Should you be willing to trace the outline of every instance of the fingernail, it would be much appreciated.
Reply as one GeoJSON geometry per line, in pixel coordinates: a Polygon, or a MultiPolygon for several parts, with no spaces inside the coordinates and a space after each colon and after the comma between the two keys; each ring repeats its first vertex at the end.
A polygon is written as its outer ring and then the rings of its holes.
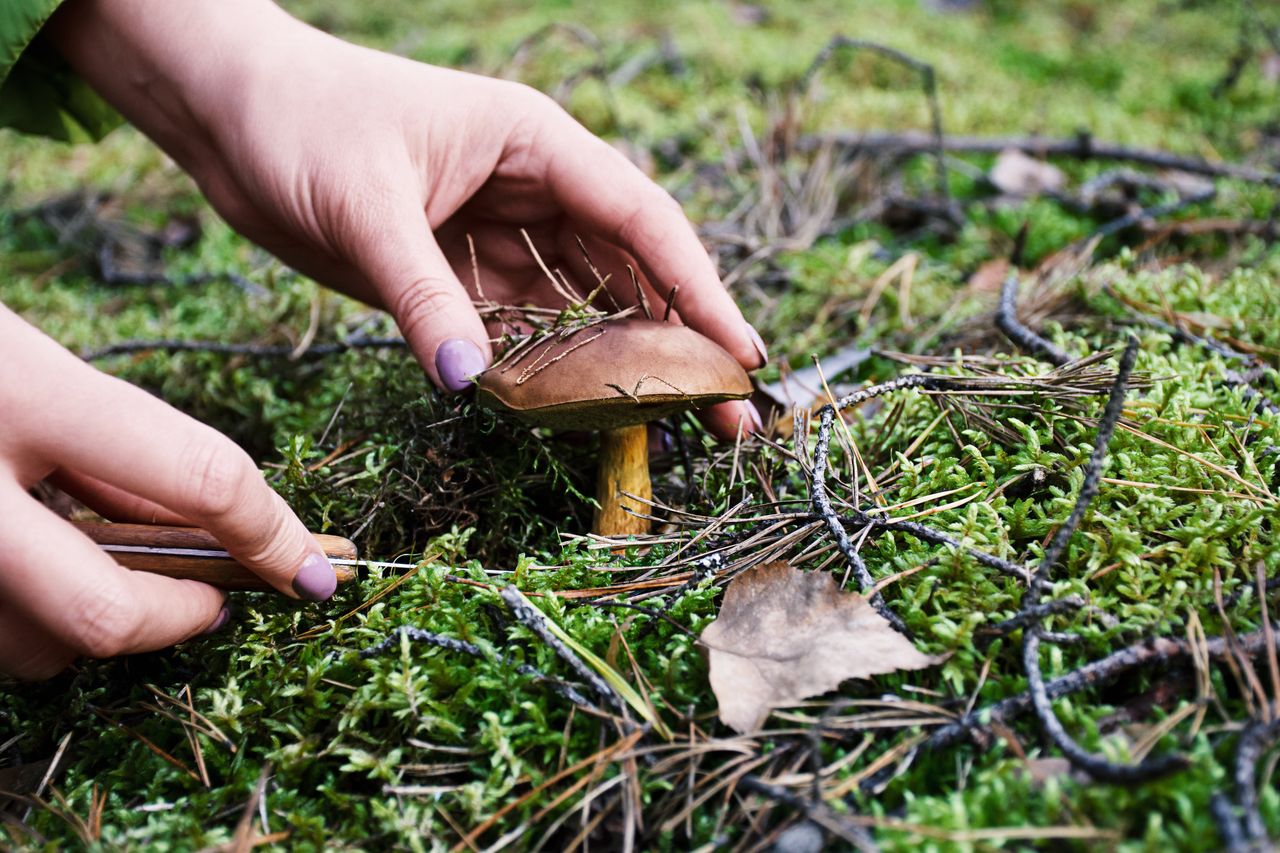
{"type": "Polygon", "coordinates": [[[441,381],[448,390],[456,392],[464,390],[471,386],[471,378],[483,371],[486,366],[484,357],[480,349],[471,341],[464,339],[451,339],[442,343],[437,349],[435,357],[436,368],[441,381]]]}
{"type": "Polygon", "coordinates": [[[231,617],[231,611],[229,606],[223,605],[212,624],[200,634],[207,635],[213,634],[221,630],[229,621],[231,617]]]}
{"type": "Polygon", "coordinates": [[[743,401],[747,410],[748,426],[748,431],[756,433],[763,433],[763,424],[761,416],[755,405],[748,401],[743,401]]]}
{"type": "Polygon", "coordinates": [[[758,367],[762,367],[768,364],[768,354],[763,340],[757,330],[749,324],[746,324],[746,330],[760,356],[761,361],[758,367]]]}
{"type": "Polygon", "coordinates": [[[303,599],[311,601],[324,601],[332,596],[337,587],[337,574],[325,556],[314,552],[305,558],[297,572],[292,583],[293,590],[303,599]]]}

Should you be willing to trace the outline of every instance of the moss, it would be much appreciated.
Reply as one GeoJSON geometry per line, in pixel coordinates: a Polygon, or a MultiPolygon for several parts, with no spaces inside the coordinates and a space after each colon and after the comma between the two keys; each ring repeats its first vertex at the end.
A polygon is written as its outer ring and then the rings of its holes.
{"type": "MultiPolygon", "coordinates": [[[[538,784],[602,748],[599,724],[515,670],[521,662],[567,678],[555,654],[512,623],[485,570],[513,568],[529,593],[607,585],[662,561],[668,547],[608,557],[560,534],[584,530],[592,448],[572,439],[548,439],[461,401],[436,398],[407,353],[387,350],[289,362],[195,353],[114,357],[100,364],[234,436],[312,528],[354,534],[369,557],[427,560],[407,581],[372,573],[320,608],[244,594],[230,632],[165,652],[85,665],[45,685],[9,685],[0,698],[0,742],[21,738],[0,760],[43,758],[70,732],[67,762],[54,781],[66,805],[34,810],[29,824],[53,849],[77,843],[59,809],[87,816],[95,790],[105,795],[100,848],[192,849],[227,841],[264,764],[273,768],[265,805],[270,829],[292,833],[276,847],[440,850],[538,784]],[[196,736],[212,785],[202,785],[187,735],[147,686],[174,697],[189,684],[195,707],[228,737],[196,736]],[[407,642],[370,660],[357,653],[405,624],[467,640],[483,649],[479,659],[407,642]],[[439,784],[440,795],[395,795],[398,786],[439,784]],[[442,763],[462,766],[438,776],[419,775],[442,763]]],[[[685,66],[682,76],[655,65],[625,87],[579,86],[567,103],[590,126],[647,147],[675,138],[682,156],[717,163],[724,153],[715,136],[741,108],[757,130],[767,119],[759,89],[793,81],[834,28],[893,44],[937,64],[947,126],[953,133],[1070,133],[1087,124],[1100,138],[1238,158],[1261,146],[1275,95],[1253,65],[1226,96],[1211,96],[1237,38],[1239,18],[1204,5],[1169,11],[1157,2],[991,4],[972,14],[941,14],[909,0],[851,9],[839,3],[771,4],[765,26],[742,25],[727,4],[544,3],[501,15],[495,2],[438,3],[422,25],[419,8],[398,0],[380,5],[292,2],[295,11],[337,33],[419,58],[499,70],[520,38],[551,21],[589,20],[609,68],[671,35],[685,66]]],[[[76,350],[130,338],[226,339],[281,344],[299,340],[317,303],[323,339],[390,328],[364,309],[286,271],[218,223],[182,176],[128,129],[94,149],[69,149],[4,136],[5,212],[0,213],[0,299],[76,350]],[[106,287],[91,276],[84,251],[18,207],[83,186],[116,194],[112,217],[153,229],[172,212],[198,213],[205,232],[194,250],[167,254],[172,272],[236,271],[256,285],[106,287]]],[[[1131,395],[1125,415],[1136,430],[1115,437],[1105,485],[1056,573],[1055,595],[1081,594],[1091,606],[1055,621],[1083,640],[1043,654],[1051,678],[1147,635],[1183,635],[1193,611],[1212,635],[1224,627],[1213,605],[1215,573],[1234,603],[1226,617],[1239,632],[1259,625],[1252,567],[1280,572],[1276,502],[1243,498],[1274,480],[1280,426],[1219,380],[1228,364],[1156,331],[1139,329],[1149,390],[1131,395]]],[[[775,352],[765,378],[854,342],[911,352],[934,352],[991,310],[991,296],[966,285],[981,263],[1007,254],[1020,226],[1031,222],[1026,258],[1039,262],[1100,224],[1049,200],[992,206],[979,177],[957,168],[950,181],[968,216],[950,241],[859,223],[773,259],[773,271],[735,293],[775,352]],[[907,251],[919,254],[909,294],[895,282],[868,304],[873,283],[907,251]]],[[[982,828],[1071,826],[1098,829],[1116,849],[1206,849],[1219,843],[1207,800],[1225,786],[1232,746],[1215,715],[1194,735],[1184,722],[1155,747],[1188,753],[1192,769],[1160,782],[1124,790],[1062,776],[1034,782],[1020,754],[1051,756],[1027,720],[1012,726],[1010,741],[919,756],[876,796],[857,794],[845,805],[884,820],[876,839],[887,849],[965,849],[1002,844],[961,834],[982,828]]],[[[1075,499],[1098,405],[1077,412],[1054,400],[996,400],[986,416],[939,420],[935,399],[911,391],[851,418],[850,429],[872,470],[893,469],[892,504],[963,490],[910,508],[972,547],[1032,562],[1075,499]]],[[[1198,238],[1144,252],[1123,234],[1098,249],[1104,262],[1071,279],[1045,328],[1058,344],[1078,354],[1114,344],[1130,308],[1102,288],[1153,314],[1176,311],[1220,337],[1255,347],[1273,367],[1280,352],[1280,256],[1265,242],[1198,238]]],[[[928,696],[938,703],[992,702],[1025,690],[1014,637],[991,640],[989,627],[1016,613],[1021,589],[960,553],[892,533],[868,540],[862,554],[879,580],[936,561],[884,590],[924,649],[950,655],[937,669],[845,686],[847,696],[928,696]]],[[[670,722],[692,707],[701,727],[719,734],[700,649],[684,631],[626,610],[539,597],[539,607],[645,691],[670,722]]],[[[694,472],[667,455],[655,462],[658,497],[713,515],[749,496],[802,500],[808,486],[795,465],[748,444],[732,481],[725,451],[685,426],[694,472]]],[[[924,127],[924,104],[909,75],[863,56],[842,56],[821,75],[804,127],[924,127]]],[[[1142,732],[1195,698],[1190,685],[1164,706],[1150,698],[1168,674],[1148,673],[1056,704],[1067,728],[1088,747],[1124,758],[1142,732]]],[[[517,74],[547,89],[599,56],[564,35],[539,40],[517,74]]],[[[654,830],[653,847],[679,850],[747,832],[709,804],[684,823],[654,830]]],[[[646,600],[696,634],[715,615],[720,590],[710,583],[646,600]]],[[[662,176],[704,218],[724,213],[743,189],[699,184],[674,156],[662,176]]],[[[1271,191],[1226,182],[1200,216],[1263,217],[1274,201],[1271,191]]],[[[482,841],[521,826],[564,789],[558,785],[512,809],[482,841]]],[[[882,729],[865,755],[839,771],[846,780],[911,734],[882,729]]],[[[1219,669],[1212,684],[1231,718],[1243,714],[1235,684],[1219,669]]],[[[903,368],[883,356],[864,363],[854,381],[884,380],[903,368]]],[[[680,781],[644,774],[639,796],[650,806],[680,781]]],[[[904,171],[907,191],[930,189],[933,166],[923,160],[904,171]]],[[[1269,828],[1280,832],[1280,798],[1267,786],[1261,805],[1269,828]]],[[[1105,165],[1065,163],[1073,182],[1097,176],[1105,165]]],[[[854,748],[849,740],[823,747],[830,761],[854,748]]],[[[538,821],[539,832],[576,801],[572,797],[538,821]]],[[[1009,357],[992,369],[1021,372],[1026,361],[1009,357]]],[[[0,828],[5,843],[36,843],[0,828]]],[[[832,471],[850,470],[837,446],[832,471]]],[[[781,736],[762,748],[785,753],[781,736]]]]}

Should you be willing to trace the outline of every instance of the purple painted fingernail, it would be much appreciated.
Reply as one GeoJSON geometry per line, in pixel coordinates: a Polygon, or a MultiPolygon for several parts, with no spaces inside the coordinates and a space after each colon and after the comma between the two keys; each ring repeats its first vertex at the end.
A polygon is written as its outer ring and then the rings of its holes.
{"type": "Polygon", "coordinates": [[[749,324],[746,324],[747,331],[760,357],[761,361],[758,366],[762,367],[768,364],[768,354],[763,340],[757,330],[749,324]]]}
{"type": "Polygon", "coordinates": [[[442,384],[450,391],[461,391],[471,386],[471,378],[482,372],[486,366],[485,359],[480,349],[471,341],[464,339],[451,339],[442,343],[436,350],[435,363],[442,384]]]}
{"type": "Polygon", "coordinates": [[[324,555],[314,552],[306,557],[297,572],[292,583],[293,590],[302,599],[312,601],[324,601],[332,596],[337,587],[337,576],[333,567],[324,555]]]}
{"type": "Polygon", "coordinates": [[[223,605],[214,621],[202,632],[202,635],[208,635],[216,633],[226,626],[231,617],[231,611],[228,605],[223,605]]]}
{"type": "Polygon", "coordinates": [[[763,433],[763,423],[760,413],[754,404],[749,401],[744,401],[748,414],[748,423],[747,428],[750,432],[759,433],[763,433]]]}

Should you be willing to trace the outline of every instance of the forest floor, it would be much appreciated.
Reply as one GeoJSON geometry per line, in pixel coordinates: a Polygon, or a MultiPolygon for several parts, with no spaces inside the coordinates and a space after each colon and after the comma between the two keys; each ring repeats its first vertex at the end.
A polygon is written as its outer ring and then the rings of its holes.
{"type": "Polygon", "coordinates": [[[0,684],[0,785],[26,797],[0,802],[0,845],[36,849],[629,849],[931,848],[1248,849],[1280,834],[1280,798],[1272,778],[1280,689],[1266,600],[1280,582],[1280,409],[1280,254],[1275,244],[1280,135],[1280,17],[1261,4],[1164,0],[1017,2],[622,3],[543,0],[514,13],[495,1],[289,2],[293,13],[342,37],[421,60],[523,80],[552,94],[589,128],[615,143],[686,205],[738,302],[771,349],[766,384],[825,359],[826,379],[772,438],[718,444],[681,419],[674,450],[653,456],[659,532],[627,549],[588,538],[594,447],[528,429],[457,398],[438,398],[403,347],[347,345],[397,335],[387,318],[317,287],[228,230],[174,164],[128,127],[97,144],[72,147],[0,133],[0,300],[99,367],[137,384],[234,437],[312,529],[354,537],[365,557],[416,565],[408,572],[371,570],[321,606],[241,593],[231,629],[162,653],[82,664],[46,684],[0,684]],[[776,559],[859,588],[859,562],[917,649],[942,659],[931,667],[849,681],[836,693],[774,710],[759,730],[740,735],[719,722],[700,634],[717,615],[727,582],[776,559]],[[845,408],[823,455],[818,407],[855,390],[923,371],[938,387],[893,388],[845,408]],[[1131,335],[1137,359],[1101,469],[1089,461],[1131,335]],[[998,297],[1010,269],[1017,273],[1016,312],[1032,339],[997,328],[998,297]],[[543,641],[538,618],[509,603],[514,585],[569,639],[567,648],[543,641]],[[1052,544],[1088,483],[1099,490],[1059,555],[1052,544]],[[923,65],[932,71],[945,154],[939,157],[923,65]],[[1052,713],[1030,708],[1028,685],[1048,681],[1052,713]],[[815,488],[831,497],[838,519],[814,511],[815,488]],[[998,137],[1049,157],[1002,155],[998,137]],[[873,43],[824,50],[836,33],[873,43]],[[825,485],[814,487],[815,454],[827,460],[825,485]],[[853,537],[854,560],[837,545],[836,527],[853,537]],[[598,696],[575,664],[605,677],[598,696]]]}

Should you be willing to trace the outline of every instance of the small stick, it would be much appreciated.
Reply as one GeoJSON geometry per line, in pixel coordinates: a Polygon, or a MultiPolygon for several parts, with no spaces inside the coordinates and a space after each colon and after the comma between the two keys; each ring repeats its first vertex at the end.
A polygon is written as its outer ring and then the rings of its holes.
{"type": "MultiPolygon", "coordinates": [[[[1087,130],[1073,138],[1001,137],[980,137],[946,136],[941,141],[942,151],[966,154],[998,154],[1007,149],[1014,148],[1032,156],[1106,160],[1132,163],[1158,169],[1170,169],[1215,178],[1226,178],[1280,187],[1280,174],[1233,163],[1208,161],[1160,150],[1132,148],[1095,140],[1087,130]]],[[[869,130],[865,131],[843,131],[802,138],[797,145],[802,152],[831,145],[856,151],[908,155],[923,153],[935,154],[939,143],[935,135],[916,132],[901,133],[869,130]]]]}
{"type": "Polygon", "coordinates": [[[1072,360],[1068,354],[1049,341],[1022,324],[1017,316],[1016,307],[1018,281],[1017,272],[1012,269],[1002,284],[1001,295],[995,321],[997,326],[1014,344],[1027,351],[1040,356],[1057,366],[1061,367],[1072,360]]]}
{"type": "MultiPolygon", "coordinates": [[[[1127,765],[1117,764],[1084,749],[1063,728],[1050,702],[1039,662],[1039,647],[1045,633],[1038,623],[1031,623],[1024,632],[1022,654],[1032,705],[1043,731],[1065,755],[1073,766],[1088,772],[1094,778],[1117,783],[1132,784],[1160,777],[1189,766],[1187,760],[1180,755],[1172,754],[1127,765]]],[[[1050,585],[1053,567],[1061,557],[1093,498],[1097,494],[1109,443],[1122,413],[1130,375],[1136,358],[1138,340],[1131,336],[1122,355],[1116,379],[1100,420],[1093,450],[1086,467],[1084,481],[1071,513],[1055,534],[1023,598],[1022,611],[1027,612],[1040,604],[1040,598],[1050,585]]]]}
{"type": "MultiPolygon", "coordinates": [[[[360,651],[359,655],[363,660],[375,657],[398,645],[402,636],[408,637],[411,641],[424,643],[479,658],[487,657],[480,647],[466,641],[408,626],[402,626],[378,643],[360,651]]],[[[588,700],[570,684],[546,675],[539,670],[527,664],[515,664],[514,669],[520,674],[547,685],[555,692],[576,705],[599,712],[598,706],[588,700]]],[[[511,663],[504,657],[499,656],[496,660],[505,665],[511,663]]]]}
{"type": "Polygon", "coordinates": [[[503,600],[510,608],[516,619],[556,653],[593,691],[621,713],[625,715],[628,707],[619,695],[592,669],[561,641],[553,635],[546,625],[546,617],[523,598],[515,587],[508,586],[501,589],[499,593],[503,600]]]}
{"type": "Polygon", "coordinates": [[[667,296],[663,318],[663,322],[668,322],[672,313],[680,287],[676,285],[672,287],[667,296]]]}
{"type": "MultiPolygon", "coordinates": [[[[159,339],[155,340],[127,340],[95,349],[81,350],[80,357],[85,361],[95,361],[114,356],[137,353],[161,351],[166,353],[201,352],[225,355],[242,355],[260,358],[290,358],[297,348],[291,345],[268,345],[202,340],[178,340],[159,339]]],[[[360,349],[398,349],[407,347],[407,342],[400,338],[356,338],[346,341],[325,343],[312,345],[298,358],[312,358],[332,355],[360,349]]]]}

